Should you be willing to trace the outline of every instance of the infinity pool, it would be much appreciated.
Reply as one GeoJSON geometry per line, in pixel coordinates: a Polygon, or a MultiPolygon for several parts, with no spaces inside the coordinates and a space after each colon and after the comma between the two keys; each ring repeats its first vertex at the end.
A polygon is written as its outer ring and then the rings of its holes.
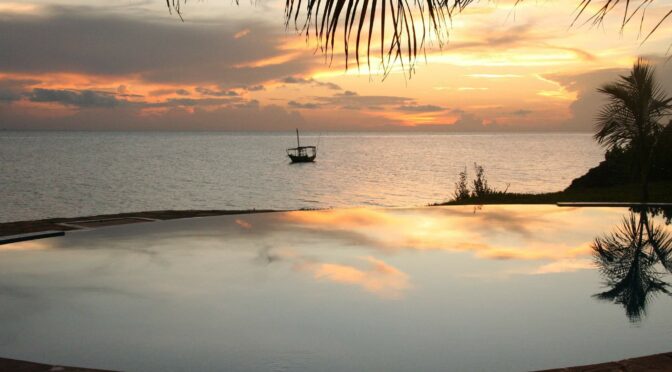
{"type": "Polygon", "coordinates": [[[659,263],[646,262],[640,283],[626,283],[634,291],[616,296],[610,290],[631,279],[608,267],[617,255],[602,250],[604,261],[596,259],[596,246],[627,239],[628,225],[653,228],[652,236],[658,238],[672,230],[661,216],[619,208],[563,208],[552,206],[489,206],[406,209],[343,209],[198,218],[137,224],[68,233],[63,237],[0,246],[0,356],[49,363],[134,371],[197,370],[297,371],[425,371],[530,370],[602,362],[672,350],[672,299],[660,289],[670,277],[659,263]],[[646,290],[637,294],[637,285],[646,290]]]}

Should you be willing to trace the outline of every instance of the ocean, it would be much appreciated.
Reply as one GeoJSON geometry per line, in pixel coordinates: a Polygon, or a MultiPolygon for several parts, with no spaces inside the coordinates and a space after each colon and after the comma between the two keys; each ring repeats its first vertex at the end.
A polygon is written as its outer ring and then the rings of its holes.
{"type": "Polygon", "coordinates": [[[545,192],[565,189],[571,181],[599,163],[603,157],[603,151],[592,139],[590,134],[578,133],[439,134],[431,133],[304,133],[301,138],[303,145],[318,145],[318,155],[315,163],[291,165],[284,150],[296,145],[295,133],[147,132],[0,132],[0,222],[150,210],[183,209],[284,209],[366,206],[393,207],[414,207],[447,200],[452,195],[459,172],[466,168],[473,177],[473,163],[483,165],[490,186],[515,192],[545,192]]]}

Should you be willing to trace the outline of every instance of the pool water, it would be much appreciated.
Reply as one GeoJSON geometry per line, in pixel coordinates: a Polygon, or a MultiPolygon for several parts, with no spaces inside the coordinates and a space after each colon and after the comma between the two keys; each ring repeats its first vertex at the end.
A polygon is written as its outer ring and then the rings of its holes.
{"type": "MultiPolygon", "coordinates": [[[[661,216],[633,213],[625,208],[564,208],[552,206],[487,206],[483,207],[440,207],[409,209],[375,209],[365,208],[240,215],[155,222],[70,232],[66,236],[0,246],[0,356],[49,363],[133,371],[196,370],[297,371],[453,371],[528,370],[588,364],[669,351],[672,340],[672,299],[661,290],[650,290],[634,305],[612,297],[600,300],[593,295],[609,290],[617,282],[595,256],[595,239],[612,236],[631,219],[643,218],[661,234],[671,231],[661,216]]],[[[659,263],[648,268],[650,283],[663,283],[670,278],[659,263]]]]}

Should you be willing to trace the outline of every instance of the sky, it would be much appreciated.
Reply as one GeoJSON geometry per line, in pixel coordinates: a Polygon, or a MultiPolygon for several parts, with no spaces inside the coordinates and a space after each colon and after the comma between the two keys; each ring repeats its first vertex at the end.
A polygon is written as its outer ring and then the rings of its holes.
{"type": "Polygon", "coordinates": [[[513,7],[513,1],[479,2],[453,18],[447,42],[441,47],[432,34],[410,73],[407,64],[394,63],[385,77],[377,61],[355,65],[351,57],[346,68],[342,42],[337,40],[333,55],[325,56],[314,41],[284,26],[284,2],[272,0],[241,1],[239,5],[229,0],[190,1],[182,6],[183,21],[161,1],[115,0],[96,2],[77,0],[28,1],[0,1],[0,129],[53,130],[182,130],[287,131],[296,128],[315,131],[592,131],[595,116],[603,102],[595,88],[626,73],[640,55],[657,65],[657,74],[665,89],[672,94],[672,61],[666,63],[672,42],[672,20],[667,21],[644,43],[644,36],[672,7],[672,0],[658,0],[648,8],[641,32],[638,20],[621,30],[622,9],[616,8],[599,27],[580,22],[571,27],[578,1],[563,0],[527,1],[513,7]]]}

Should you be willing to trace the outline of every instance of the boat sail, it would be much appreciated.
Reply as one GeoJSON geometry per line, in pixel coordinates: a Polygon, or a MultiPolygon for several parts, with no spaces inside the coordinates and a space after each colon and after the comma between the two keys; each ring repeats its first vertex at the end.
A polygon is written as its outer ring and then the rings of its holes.
{"type": "Polygon", "coordinates": [[[317,152],[317,146],[301,146],[300,141],[298,128],[296,129],[297,143],[297,148],[288,148],[286,151],[288,156],[291,160],[292,163],[301,163],[312,162],[315,160],[317,152]]]}

